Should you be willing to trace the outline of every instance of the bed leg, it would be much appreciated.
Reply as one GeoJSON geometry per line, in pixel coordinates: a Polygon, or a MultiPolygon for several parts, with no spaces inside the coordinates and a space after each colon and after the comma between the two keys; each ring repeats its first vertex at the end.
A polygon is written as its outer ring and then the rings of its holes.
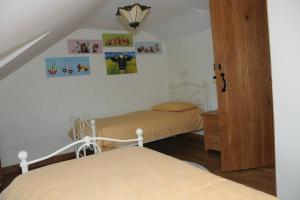
{"type": "Polygon", "coordinates": [[[28,157],[28,153],[25,151],[21,151],[20,153],[19,151],[18,158],[21,160],[20,165],[20,166],[22,170],[22,174],[27,173],[28,171],[28,163],[27,159],[28,157]]]}
{"type": "Polygon", "coordinates": [[[136,133],[138,142],[138,146],[141,147],[143,147],[143,135],[142,137],[143,133],[143,129],[139,128],[136,130],[136,133]]]}

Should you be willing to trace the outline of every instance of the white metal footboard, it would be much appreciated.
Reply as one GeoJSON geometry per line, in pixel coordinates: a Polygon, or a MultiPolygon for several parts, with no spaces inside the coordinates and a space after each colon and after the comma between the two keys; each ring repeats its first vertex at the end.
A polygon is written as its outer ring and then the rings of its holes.
{"type": "Polygon", "coordinates": [[[20,164],[21,170],[22,168],[22,173],[27,173],[28,171],[28,166],[50,158],[64,151],[69,148],[79,145],[79,147],[76,152],[76,156],[77,160],[79,158],[79,154],[82,149],[88,147],[93,146],[95,150],[98,149],[97,153],[102,151],[96,142],[96,141],[100,140],[104,141],[108,141],[126,143],[137,142],[138,146],[141,147],[143,146],[143,130],[139,128],[136,131],[137,138],[136,139],[132,139],[124,140],[108,138],[100,137],[94,137],[86,136],[82,139],[74,142],[58,150],[53,153],[41,158],[35,160],[29,161],[27,161],[28,155],[27,151],[23,151],[19,152],[18,157],[21,161],[20,164]]]}

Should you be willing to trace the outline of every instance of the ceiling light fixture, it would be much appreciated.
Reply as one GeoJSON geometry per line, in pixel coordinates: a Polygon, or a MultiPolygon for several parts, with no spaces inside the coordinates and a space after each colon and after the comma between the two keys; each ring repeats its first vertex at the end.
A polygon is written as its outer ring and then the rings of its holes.
{"type": "Polygon", "coordinates": [[[129,26],[135,29],[139,26],[144,18],[149,12],[151,8],[147,6],[139,4],[140,3],[136,3],[134,4],[122,7],[119,7],[116,14],[118,16],[121,18],[125,19],[129,24],[129,26]]]}

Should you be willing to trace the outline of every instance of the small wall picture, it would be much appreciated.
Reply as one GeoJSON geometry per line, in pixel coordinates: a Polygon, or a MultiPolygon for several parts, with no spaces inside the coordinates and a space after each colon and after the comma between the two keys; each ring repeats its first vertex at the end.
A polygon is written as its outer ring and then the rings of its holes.
{"type": "Polygon", "coordinates": [[[100,54],[103,52],[102,47],[102,41],[100,40],[85,40],[69,39],[68,42],[68,50],[69,54],[100,54]]]}
{"type": "Polygon", "coordinates": [[[135,44],[136,52],[139,54],[161,54],[162,52],[162,47],[161,42],[136,42],[135,44]]]}
{"type": "Polygon", "coordinates": [[[133,47],[133,36],[130,34],[103,34],[103,46],[106,47],[133,47]]]}
{"type": "Polygon", "coordinates": [[[105,56],[107,72],[108,75],[127,74],[130,73],[137,73],[137,69],[136,58],[135,52],[105,52],[105,56]]]}
{"type": "Polygon", "coordinates": [[[90,73],[89,58],[87,57],[59,57],[55,58],[47,58],[45,59],[46,65],[47,77],[55,77],[72,76],[85,75],[89,75],[90,73]]]}

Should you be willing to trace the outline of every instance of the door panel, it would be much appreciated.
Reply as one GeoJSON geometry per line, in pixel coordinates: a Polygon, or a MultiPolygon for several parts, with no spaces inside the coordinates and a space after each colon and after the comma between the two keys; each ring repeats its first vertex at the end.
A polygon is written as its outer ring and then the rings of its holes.
{"type": "Polygon", "coordinates": [[[228,171],[244,169],[274,165],[274,139],[272,98],[271,79],[267,17],[266,2],[262,0],[210,0],[212,28],[214,44],[215,62],[221,64],[221,68],[215,69],[217,79],[217,83],[219,110],[219,118],[221,133],[222,171],[228,171]],[[226,91],[222,91],[224,84],[222,73],[226,81],[226,91]]]}
{"type": "Polygon", "coordinates": [[[1,164],[1,157],[0,159],[0,187],[1,185],[1,184],[3,177],[2,169],[1,164]]]}

